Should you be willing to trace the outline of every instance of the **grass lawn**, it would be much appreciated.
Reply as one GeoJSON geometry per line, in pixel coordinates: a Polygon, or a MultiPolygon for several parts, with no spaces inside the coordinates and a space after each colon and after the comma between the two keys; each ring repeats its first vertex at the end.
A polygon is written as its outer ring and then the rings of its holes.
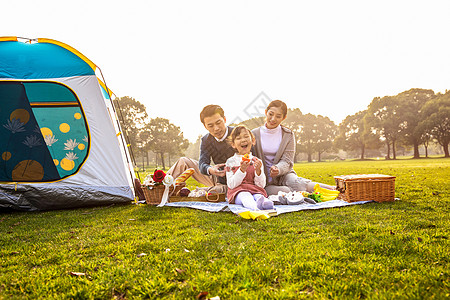
{"type": "Polygon", "coordinates": [[[390,203],[376,203],[316,211],[305,211],[285,214],[262,221],[245,220],[231,213],[211,213],[190,209],[129,205],[31,213],[15,212],[0,212],[0,299],[42,298],[49,299],[129,299],[152,298],[193,299],[201,292],[208,292],[208,297],[218,296],[222,299],[257,299],[266,298],[287,299],[310,298],[441,299],[450,297],[450,228],[449,215],[450,159],[421,159],[415,160],[302,163],[296,165],[296,171],[302,176],[333,185],[335,175],[366,173],[378,173],[396,176],[396,196],[401,200],[390,203]]]}

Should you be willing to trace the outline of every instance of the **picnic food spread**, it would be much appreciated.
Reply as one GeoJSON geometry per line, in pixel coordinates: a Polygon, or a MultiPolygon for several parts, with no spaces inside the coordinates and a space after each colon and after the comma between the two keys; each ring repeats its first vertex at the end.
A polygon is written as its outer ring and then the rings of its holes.
{"type": "Polygon", "coordinates": [[[340,192],[336,190],[332,190],[326,189],[322,187],[318,184],[317,183],[314,187],[314,191],[320,193],[321,196],[321,200],[324,201],[334,200],[338,197],[340,192]]]}
{"type": "Polygon", "coordinates": [[[181,183],[186,181],[195,171],[193,168],[188,168],[190,169],[185,170],[181,175],[176,178],[175,183],[177,185],[181,183]]]}
{"type": "Polygon", "coordinates": [[[245,154],[244,156],[243,154],[242,161],[249,162],[250,161],[249,154],[245,154]]]}

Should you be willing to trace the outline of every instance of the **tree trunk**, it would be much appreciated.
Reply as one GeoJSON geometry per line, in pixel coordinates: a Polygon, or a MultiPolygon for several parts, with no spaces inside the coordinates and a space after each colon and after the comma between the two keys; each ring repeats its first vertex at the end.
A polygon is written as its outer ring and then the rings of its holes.
{"type": "Polygon", "coordinates": [[[393,159],[396,160],[396,151],[395,144],[395,140],[393,140],[392,143],[392,151],[393,159]]]}
{"type": "Polygon", "coordinates": [[[443,143],[443,147],[445,155],[445,157],[450,157],[449,153],[448,144],[450,143],[446,142],[448,143],[443,143]]]}
{"type": "Polygon", "coordinates": [[[428,158],[428,147],[424,142],[425,153],[425,157],[428,158]]]}
{"type": "Polygon", "coordinates": [[[294,157],[294,163],[297,163],[298,161],[298,157],[300,153],[301,153],[299,149],[300,147],[299,143],[298,145],[297,143],[294,157]]]}
{"type": "Polygon", "coordinates": [[[307,154],[307,156],[308,162],[312,162],[312,155],[309,151],[307,154]]]}
{"type": "Polygon", "coordinates": [[[387,151],[386,159],[388,160],[392,159],[390,157],[390,143],[387,139],[386,141],[387,151]]]}
{"type": "Polygon", "coordinates": [[[413,158],[416,159],[420,158],[419,147],[419,143],[415,141],[414,142],[413,144],[414,148],[414,154],[413,158]]]}
{"type": "Polygon", "coordinates": [[[361,150],[361,160],[365,159],[364,158],[365,152],[365,145],[362,145],[361,150]]]}
{"type": "Polygon", "coordinates": [[[321,153],[319,150],[318,155],[318,160],[320,163],[321,159],[321,153]]]}
{"type": "Polygon", "coordinates": [[[163,152],[162,152],[160,152],[160,156],[162,164],[162,170],[165,170],[164,154],[163,152]]]}

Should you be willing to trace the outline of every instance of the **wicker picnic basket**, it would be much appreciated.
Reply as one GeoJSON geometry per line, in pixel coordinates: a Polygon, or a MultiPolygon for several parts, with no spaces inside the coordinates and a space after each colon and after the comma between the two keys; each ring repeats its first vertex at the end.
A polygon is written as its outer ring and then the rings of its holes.
{"type": "Polygon", "coordinates": [[[348,202],[367,201],[372,200],[378,202],[394,201],[395,197],[395,177],[393,176],[378,174],[360,174],[356,175],[347,175],[335,176],[336,185],[342,199],[348,202]]]}
{"type": "MultiPolygon", "coordinates": [[[[162,197],[165,190],[165,186],[163,185],[142,185],[142,190],[143,190],[147,205],[148,204],[153,205],[157,205],[161,203],[162,197]]],[[[183,182],[175,186],[171,185],[169,191],[169,197],[172,195],[176,195],[181,188],[185,187],[185,182],[183,182]]]]}

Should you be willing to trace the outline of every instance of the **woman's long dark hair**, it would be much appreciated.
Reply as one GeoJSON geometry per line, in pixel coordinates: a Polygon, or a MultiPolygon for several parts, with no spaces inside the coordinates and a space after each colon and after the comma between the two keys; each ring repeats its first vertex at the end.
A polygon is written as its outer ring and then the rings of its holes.
{"type": "Polygon", "coordinates": [[[267,112],[271,107],[276,107],[281,108],[281,109],[283,113],[283,118],[287,116],[287,110],[288,112],[287,106],[283,101],[279,100],[274,100],[270,102],[266,109],[267,112]]]}

